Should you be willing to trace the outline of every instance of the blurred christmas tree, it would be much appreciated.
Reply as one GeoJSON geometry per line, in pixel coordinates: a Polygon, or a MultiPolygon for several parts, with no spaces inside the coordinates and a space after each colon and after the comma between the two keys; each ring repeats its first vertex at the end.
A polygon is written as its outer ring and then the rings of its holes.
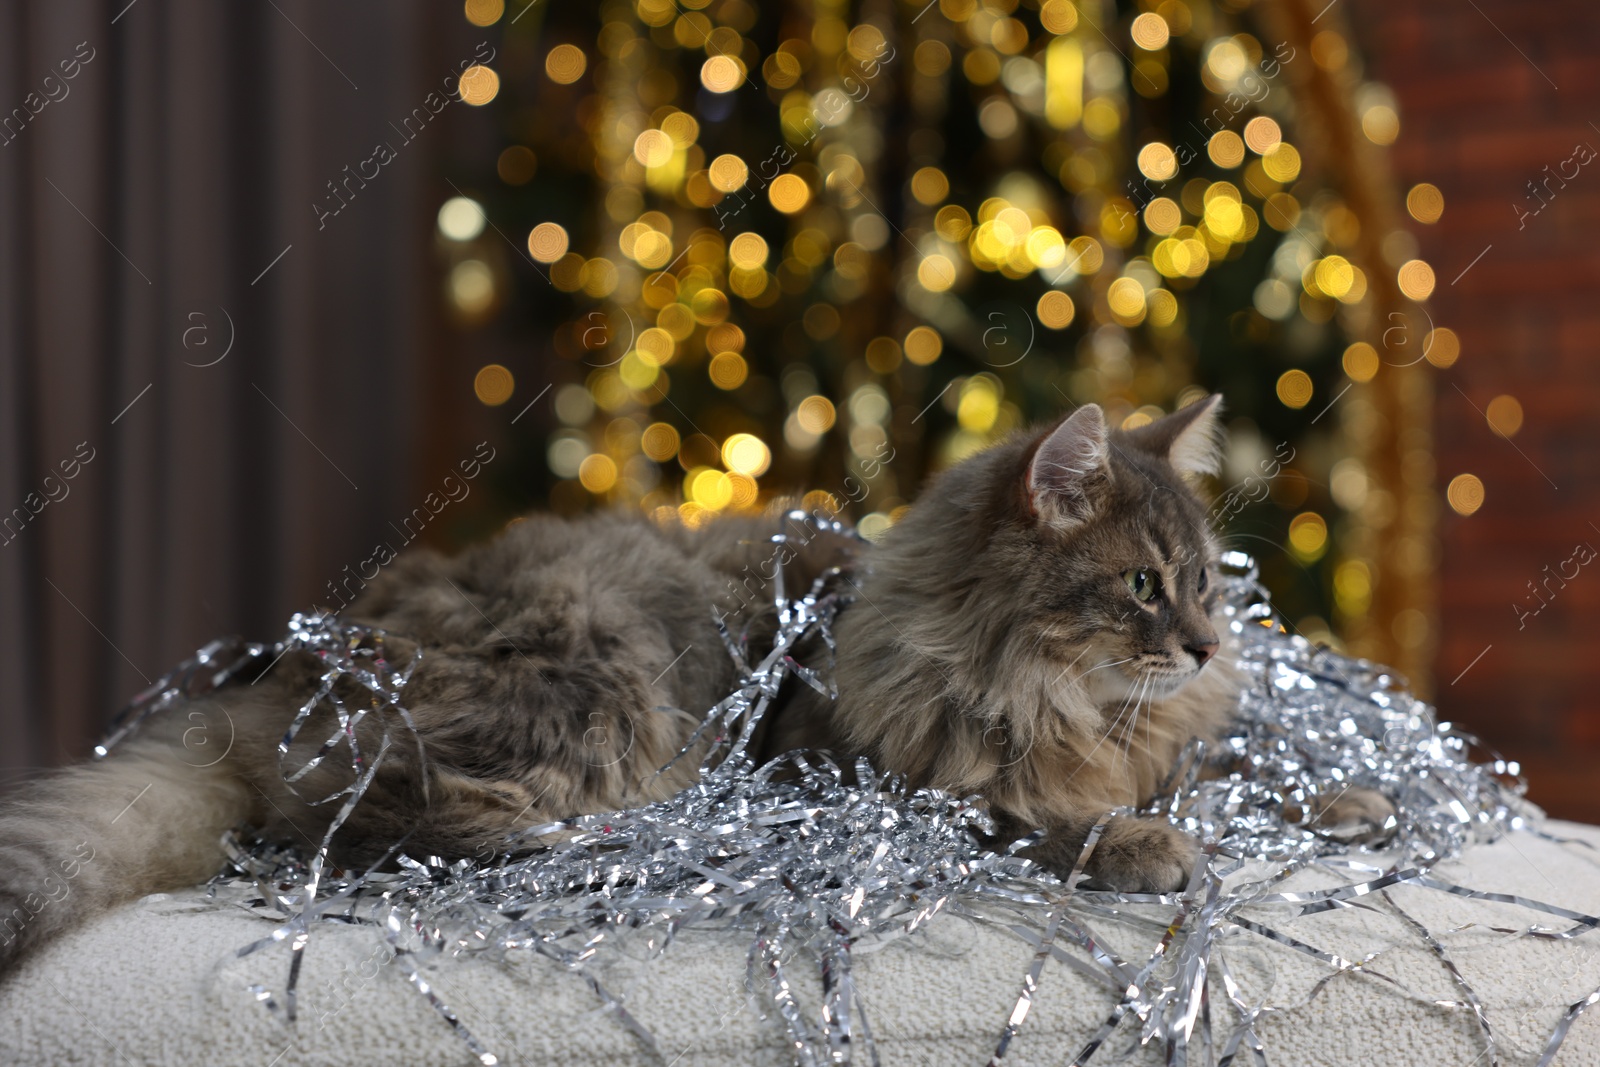
{"type": "MultiPolygon", "coordinates": [[[[1351,383],[1370,382],[1385,361],[1373,345],[1373,276],[1407,249],[1370,250],[1376,226],[1350,205],[1360,199],[1308,165],[1336,143],[1308,95],[1360,80],[1347,38],[1303,14],[1291,28],[1240,3],[1001,0],[752,3],[747,0],[604,0],[599,6],[467,0],[467,19],[503,32],[494,99],[506,142],[497,159],[457,160],[448,177],[464,193],[440,211],[465,220],[453,245],[449,295],[457,320],[519,337],[525,362],[480,370],[477,395],[487,405],[510,400],[516,379],[553,383],[555,422],[521,424],[517,509],[546,500],[562,512],[623,503],[694,521],[791,493],[850,514],[870,538],[891,524],[927,474],[1026,424],[1093,400],[1130,428],[1215,390],[1226,394],[1232,440],[1215,516],[1234,544],[1258,556],[1281,604],[1313,639],[1367,614],[1375,566],[1336,574],[1333,566],[1376,551],[1360,535],[1368,472],[1337,439],[1348,420],[1324,416],[1351,383]],[[527,241],[522,264],[471,223],[481,209],[500,233],[527,241]]],[[[1358,114],[1369,143],[1393,141],[1399,120],[1381,88],[1368,86],[1358,114]]]]}

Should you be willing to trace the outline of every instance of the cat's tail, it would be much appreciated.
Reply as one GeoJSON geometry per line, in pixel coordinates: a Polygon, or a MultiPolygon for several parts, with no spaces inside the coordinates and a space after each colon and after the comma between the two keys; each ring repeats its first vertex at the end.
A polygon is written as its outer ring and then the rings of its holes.
{"type": "Polygon", "coordinates": [[[249,789],[226,758],[208,765],[192,751],[159,738],[134,738],[99,762],[69,767],[20,786],[0,802],[0,975],[11,969],[22,955],[78,924],[118,904],[147,894],[199,883],[222,867],[221,835],[250,815],[249,789]]]}

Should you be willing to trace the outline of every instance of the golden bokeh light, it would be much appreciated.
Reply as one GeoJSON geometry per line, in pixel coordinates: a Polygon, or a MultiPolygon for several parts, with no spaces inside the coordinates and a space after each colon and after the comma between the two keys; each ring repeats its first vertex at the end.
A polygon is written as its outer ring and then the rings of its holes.
{"type": "Polygon", "coordinates": [[[1297,149],[1285,142],[1277,145],[1266,152],[1262,159],[1263,171],[1274,181],[1284,184],[1294,181],[1299,175],[1301,167],[1301,158],[1297,149]]]}
{"type": "Polygon", "coordinates": [[[975,434],[986,434],[991,431],[998,417],[1000,406],[1000,393],[993,380],[983,373],[967,379],[960,390],[957,407],[957,420],[962,429],[975,434]]]}
{"type": "Polygon", "coordinates": [[[755,478],[736,472],[732,472],[727,476],[731,492],[731,497],[729,506],[735,509],[744,509],[753,506],[757,501],[759,493],[759,488],[755,478]]]}
{"type": "Polygon", "coordinates": [[[1444,208],[1444,198],[1438,187],[1430,183],[1419,183],[1411,188],[1406,197],[1406,206],[1409,214],[1418,221],[1428,224],[1436,223],[1442,215],[1444,208]]]}
{"type": "Polygon", "coordinates": [[[1245,158],[1245,141],[1236,133],[1229,130],[1223,130],[1212,136],[1207,145],[1207,153],[1212,162],[1222,168],[1232,168],[1238,166],[1245,158]]]}
{"type": "Polygon", "coordinates": [[[1480,509],[1485,499],[1485,486],[1475,474],[1463,473],[1452,478],[1447,487],[1446,497],[1450,507],[1458,514],[1468,517],[1480,509]]]}
{"type": "Polygon", "coordinates": [[[1168,289],[1158,288],[1146,293],[1146,299],[1148,318],[1152,325],[1165,328],[1176,323],[1179,309],[1177,298],[1168,289]]]}
{"type": "Polygon", "coordinates": [[[1047,269],[1057,267],[1066,259],[1066,242],[1058,230],[1050,226],[1041,226],[1033,229],[1024,242],[1024,251],[1028,259],[1034,267],[1047,269]]]}
{"type": "Polygon", "coordinates": [[[1371,380],[1378,372],[1381,360],[1373,346],[1365,342],[1355,342],[1346,349],[1342,357],[1342,365],[1345,372],[1352,381],[1363,383],[1371,380]]]}
{"type": "MultiPolygon", "coordinates": [[[[1249,409],[1294,443],[1367,416],[1379,395],[1354,389],[1312,428],[1308,421],[1346,386],[1389,375],[1373,298],[1395,291],[1426,300],[1437,284],[1416,243],[1309,166],[1325,132],[1289,99],[1254,95],[1283,57],[1244,12],[1251,1],[1143,0],[1101,13],[1085,0],[939,0],[941,20],[915,17],[925,0],[896,4],[891,23],[846,4],[770,25],[756,0],[618,0],[586,38],[550,25],[489,66],[471,59],[460,98],[502,109],[494,179],[440,212],[436,239],[445,261],[444,305],[459,328],[480,328],[533,281],[479,221],[485,213],[515,234],[567,307],[549,323],[556,397],[547,444],[554,510],[636,505],[663,521],[700,525],[827,476],[828,465],[880,458],[870,501],[834,501],[874,537],[893,526],[923,475],[1026,426],[1050,387],[1105,404],[1109,426],[1145,427],[1173,400],[1198,395],[1189,347],[1220,284],[1241,298],[1227,324],[1245,349],[1236,369],[1274,382],[1274,391],[1249,409]],[[1035,299],[1033,322],[1051,359],[1008,371],[973,347],[1008,286],[1035,299]],[[593,222],[550,204],[572,175],[598,181],[593,222]],[[1221,123],[1177,120],[1199,93],[1208,105],[1228,99],[1221,123]],[[513,201],[575,224],[519,222],[513,201]],[[883,458],[908,433],[928,435],[920,446],[883,458]],[[960,122],[947,122],[946,104],[960,97],[960,122]],[[1328,375],[1336,353],[1346,382],[1328,375]]],[[[1407,444],[1407,463],[1428,452],[1428,477],[1399,485],[1320,456],[1273,487],[1267,510],[1291,561],[1325,564],[1328,589],[1296,616],[1339,630],[1363,610],[1394,611],[1373,592],[1404,566],[1374,530],[1399,521],[1433,477],[1430,446],[1407,444]]],[[[1369,79],[1369,62],[1324,19],[1308,31],[1300,62],[1347,85],[1366,136],[1386,144],[1399,131],[1394,94],[1369,79]]],[[[471,364],[476,401],[516,410],[534,393],[502,365],[471,364]]],[[[469,23],[504,26],[528,0],[462,0],[469,23]]],[[[1489,428],[1507,438],[1519,432],[1525,415],[1516,397],[1497,396],[1485,407],[1489,428]]],[[[1418,224],[1440,221],[1444,196],[1424,182],[1408,189],[1405,209],[1418,224]]],[[[1436,368],[1454,364],[1460,341],[1442,326],[1429,333],[1423,354],[1436,368]]]]}
{"type": "Polygon", "coordinates": [[[474,380],[474,391],[479,401],[487,406],[499,406],[507,402],[513,394],[515,384],[513,375],[509,369],[499,364],[487,364],[476,373],[474,380]]]}
{"type": "Polygon", "coordinates": [[[1204,208],[1204,222],[1210,233],[1225,240],[1232,241],[1242,236],[1245,222],[1244,208],[1238,200],[1222,196],[1218,196],[1208,201],[1204,208]]]}
{"type": "Polygon", "coordinates": [[[545,222],[537,225],[530,231],[527,242],[530,253],[535,260],[544,263],[553,263],[566,255],[569,245],[569,239],[566,229],[555,222],[545,222]]]}
{"type": "Polygon", "coordinates": [[[1129,319],[1142,318],[1146,305],[1144,288],[1135,278],[1122,277],[1112,282],[1107,291],[1107,302],[1113,315],[1119,319],[1129,319]]]}
{"type": "Polygon", "coordinates": [[[657,326],[664,330],[677,342],[685,341],[693,334],[696,324],[688,308],[679,303],[673,302],[662,308],[657,317],[657,326]]]}
{"type": "Polygon", "coordinates": [[[1074,237],[1068,246],[1068,261],[1076,273],[1086,276],[1096,273],[1104,263],[1104,249],[1094,238],[1086,236],[1074,237]]]}
{"type": "Polygon", "coordinates": [[[1159,197],[1152,200],[1144,209],[1144,218],[1147,228],[1154,234],[1165,236],[1172,234],[1182,224],[1182,213],[1177,203],[1167,197],[1159,197]]]}
{"type": "Polygon", "coordinates": [[[615,485],[617,478],[617,468],[615,462],[609,457],[603,454],[596,453],[588,456],[582,461],[579,470],[579,480],[583,487],[590,492],[597,494],[606,492],[615,485]]]}
{"type": "Polygon", "coordinates": [[[559,84],[572,84],[582,77],[587,67],[587,58],[581,48],[571,44],[559,44],[546,55],[545,66],[546,75],[553,81],[559,84]]]}
{"type": "Polygon", "coordinates": [[[698,468],[686,477],[686,489],[693,502],[713,512],[723,510],[733,502],[734,487],[729,475],[711,468],[698,468]]]}
{"type": "Polygon", "coordinates": [[[834,406],[830,400],[820,395],[811,395],[802,400],[796,409],[796,419],[802,428],[813,435],[820,435],[833,427],[836,415],[834,406]]]}
{"type": "Polygon", "coordinates": [[[1266,116],[1256,116],[1245,125],[1243,140],[1250,150],[1264,157],[1283,141],[1281,129],[1276,121],[1266,116]]]}
{"type": "Polygon", "coordinates": [[[732,154],[723,154],[714,159],[709,168],[710,181],[714,188],[724,193],[734,192],[746,183],[748,176],[748,168],[739,156],[732,154]]]}
{"type": "Polygon", "coordinates": [[[550,264],[550,281],[557,290],[564,292],[575,292],[581,289],[583,284],[583,272],[586,262],[583,256],[572,251],[550,264]]]}
{"type": "Polygon", "coordinates": [[[1219,38],[1212,43],[1206,57],[1206,66],[1214,77],[1225,83],[1239,78],[1246,70],[1249,64],[1248,56],[1237,40],[1230,38],[1219,38]]]}
{"type": "Polygon", "coordinates": [[[488,312],[494,305],[496,297],[494,274],[490,267],[481,260],[475,258],[464,260],[456,264],[449,273],[447,286],[450,297],[458,310],[468,316],[479,316],[488,312]]]}
{"type": "Polygon", "coordinates": [[[919,284],[930,292],[945,292],[954,284],[956,273],[954,264],[946,255],[936,253],[922,258],[917,267],[916,273],[919,284]]]}
{"type": "Polygon", "coordinates": [[[1367,109],[1361,116],[1361,125],[1363,132],[1369,140],[1378,145],[1390,145],[1398,138],[1400,123],[1398,115],[1392,107],[1380,104],[1367,109]]]}
{"type": "Polygon", "coordinates": [[[465,0],[464,7],[464,15],[468,22],[476,26],[485,27],[492,25],[503,16],[505,7],[504,0],[465,0]]]}
{"type": "Polygon", "coordinates": [[[790,88],[798,82],[802,73],[802,67],[797,58],[791,53],[780,50],[769,55],[762,65],[763,76],[768,87],[781,90],[790,88]]]}
{"type": "Polygon", "coordinates": [[[1433,292],[1435,285],[1435,276],[1432,267],[1423,260],[1414,259],[1403,264],[1397,273],[1398,284],[1403,294],[1414,301],[1425,301],[1433,292]]]}
{"type": "Polygon", "coordinates": [[[1154,51],[1164,48],[1168,44],[1170,33],[1168,25],[1161,15],[1153,12],[1146,12],[1136,17],[1130,28],[1131,39],[1139,47],[1147,51],[1154,51]]]}
{"type": "Polygon", "coordinates": [[[637,392],[644,392],[654,386],[660,375],[659,364],[636,349],[627,353],[617,366],[617,375],[625,386],[637,392]]]}
{"type": "Polygon", "coordinates": [[[727,319],[729,311],[729,300],[725,293],[713,287],[708,287],[698,291],[691,297],[689,306],[697,322],[707,325],[723,322],[727,319]]]}
{"type": "Polygon", "coordinates": [[[700,74],[701,83],[709,91],[715,93],[725,93],[737,88],[744,82],[744,69],[740,62],[726,54],[709,57],[702,66],[700,74]]]}
{"type": "Polygon", "coordinates": [[[891,337],[881,336],[870,341],[865,349],[864,358],[869,368],[876,373],[885,375],[892,374],[899,366],[902,360],[902,351],[898,342],[891,337]]]}
{"type": "Polygon", "coordinates": [[[604,257],[595,257],[584,262],[581,273],[581,288],[587,295],[597,298],[608,296],[615,291],[619,278],[619,274],[616,264],[604,257]]]}
{"type": "Polygon", "coordinates": [[[669,424],[662,422],[654,422],[644,430],[640,438],[640,449],[646,457],[657,462],[665,462],[673,458],[677,453],[680,441],[678,431],[669,424]]]}
{"type": "Polygon", "coordinates": [[[1067,293],[1056,290],[1049,290],[1039,297],[1036,308],[1040,323],[1049,329],[1063,329],[1072,323],[1075,315],[1074,303],[1067,293]]]}
{"type": "Polygon", "coordinates": [[[634,141],[633,156],[646,167],[659,167],[671,160],[675,147],[673,140],[665,131],[658,129],[648,129],[641,132],[634,141]]]}
{"type": "Polygon", "coordinates": [[[1076,6],[1071,0],[1046,0],[1040,10],[1040,21],[1044,29],[1052,34],[1061,35],[1070,33],[1078,24],[1079,18],[1076,6]]]}
{"type": "Polygon", "coordinates": [[[949,180],[939,167],[929,166],[919,169],[913,175],[911,181],[911,191],[915,199],[926,206],[933,206],[940,203],[949,195],[949,180]]]}
{"type": "Polygon", "coordinates": [[[462,101],[472,106],[483,106],[492,101],[499,92],[500,82],[499,75],[492,69],[481,64],[471,66],[461,73],[459,80],[459,95],[462,101]]]}
{"type": "Polygon", "coordinates": [[[1354,281],[1354,268],[1343,256],[1329,255],[1318,262],[1315,271],[1315,283],[1318,290],[1329,297],[1340,298],[1348,293],[1354,281]]]}
{"type": "Polygon", "coordinates": [[[1116,137],[1121,129],[1123,118],[1121,111],[1113,100],[1105,97],[1095,97],[1086,103],[1083,110],[1082,123],[1084,131],[1092,138],[1098,141],[1108,141],[1116,137]]]}
{"type": "Polygon", "coordinates": [[[670,362],[675,355],[676,345],[671,335],[665,330],[659,327],[650,327],[641,332],[635,342],[635,348],[641,360],[654,367],[660,367],[670,362]]]}
{"type": "Polygon", "coordinates": [[[693,115],[682,111],[674,111],[663,118],[660,124],[661,131],[669,136],[676,147],[686,147],[696,141],[700,132],[699,122],[693,115]]]}
{"type": "Polygon", "coordinates": [[[770,448],[759,438],[749,433],[737,433],[730,436],[723,444],[721,453],[724,465],[731,471],[753,478],[758,477],[767,471],[771,462],[770,448]]]}
{"type": "Polygon", "coordinates": [[[1161,142],[1151,142],[1143,147],[1138,154],[1137,165],[1140,171],[1152,180],[1161,181],[1169,180],[1177,174],[1178,167],[1176,155],[1171,147],[1161,142]]]}
{"type": "Polygon", "coordinates": [[[619,234],[619,248],[626,255],[645,267],[654,269],[665,265],[672,256],[672,243],[668,236],[642,223],[631,223],[619,234]]]}
{"type": "Polygon", "coordinates": [[[773,180],[768,189],[769,200],[774,208],[784,214],[795,214],[804,208],[810,200],[810,189],[805,180],[794,174],[782,174],[773,180]]]}
{"type": "Polygon", "coordinates": [[[870,542],[876,542],[893,524],[891,517],[880,512],[873,512],[863,516],[857,526],[857,532],[861,537],[870,542]]]}
{"type": "Polygon", "coordinates": [[[708,365],[708,375],[713,384],[720,389],[731,391],[743,385],[748,375],[748,366],[742,355],[733,351],[722,351],[713,356],[708,365]]]}
{"type": "Polygon", "coordinates": [[[728,245],[728,259],[734,267],[744,270],[752,270],[764,266],[769,253],[767,242],[759,235],[753,232],[745,232],[736,236],[728,245]]]}
{"type": "Polygon", "coordinates": [[[1262,205],[1262,218],[1273,228],[1280,231],[1286,231],[1295,225],[1300,215],[1300,205],[1292,195],[1284,192],[1278,192],[1270,195],[1262,205]]]}
{"type": "Polygon", "coordinates": [[[1349,47],[1343,36],[1333,30],[1324,30],[1314,36],[1311,43],[1313,61],[1324,70],[1335,72],[1343,68],[1348,61],[1349,47]]]}
{"type": "Polygon", "coordinates": [[[927,326],[917,326],[907,333],[903,346],[905,358],[914,364],[921,366],[930,365],[938,359],[943,349],[942,337],[936,330],[927,326]]]}
{"type": "Polygon", "coordinates": [[[738,326],[732,323],[723,323],[712,327],[707,331],[705,339],[707,350],[713,352],[729,351],[741,352],[745,349],[746,339],[744,331],[738,326]]]}
{"type": "Polygon", "coordinates": [[[1288,535],[1291,548],[1295,556],[1302,562],[1307,563],[1314,562],[1326,552],[1328,538],[1328,528],[1325,520],[1315,512],[1305,512],[1295,516],[1290,522],[1288,535]]]}
{"type": "Polygon", "coordinates": [[[947,205],[939,209],[935,217],[935,228],[941,236],[953,242],[965,241],[971,230],[972,224],[970,216],[966,210],[958,205],[947,205]]]}
{"type": "Polygon", "coordinates": [[[1283,373],[1279,378],[1276,385],[1276,395],[1283,404],[1292,409],[1303,409],[1311,400],[1313,393],[1313,382],[1307,373],[1298,369],[1293,369],[1283,373]]]}
{"type": "Polygon", "coordinates": [[[1334,572],[1334,582],[1335,602],[1341,613],[1348,616],[1358,616],[1364,614],[1370,605],[1371,593],[1371,571],[1367,563],[1361,560],[1347,560],[1339,565],[1334,572]]]}
{"type": "Polygon", "coordinates": [[[1121,248],[1132,245],[1139,236],[1139,217],[1132,203],[1120,197],[1111,197],[1101,209],[1101,237],[1106,238],[1106,243],[1121,248]]]}
{"type": "Polygon", "coordinates": [[[1514,436],[1522,426],[1524,418],[1523,408],[1515,397],[1508,395],[1498,395],[1490,401],[1486,409],[1486,420],[1491,430],[1499,436],[1508,439],[1514,436]]]}
{"type": "Polygon", "coordinates": [[[1436,327],[1427,334],[1424,340],[1424,350],[1427,360],[1436,367],[1445,368],[1454,364],[1460,355],[1460,344],[1458,336],[1455,331],[1447,327],[1436,327]]]}

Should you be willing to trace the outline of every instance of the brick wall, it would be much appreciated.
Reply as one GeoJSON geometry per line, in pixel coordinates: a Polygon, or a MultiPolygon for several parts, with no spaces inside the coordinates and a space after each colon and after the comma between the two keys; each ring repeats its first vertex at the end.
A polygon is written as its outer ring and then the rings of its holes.
{"type": "Polygon", "coordinates": [[[1570,580],[1551,579],[1540,614],[1519,621],[1513,605],[1539,606],[1527,586],[1558,572],[1583,540],[1600,549],[1600,263],[1600,155],[1565,183],[1551,179],[1548,205],[1520,226],[1513,204],[1532,210],[1527,182],[1548,178],[1582,141],[1600,152],[1600,68],[1592,54],[1600,35],[1600,8],[1568,0],[1536,5],[1503,0],[1398,5],[1358,0],[1342,12],[1365,58],[1368,77],[1387,83],[1399,97],[1402,127],[1391,161],[1404,187],[1430,180],[1444,192],[1446,207],[1440,223],[1416,227],[1424,258],[1434,265],[1439,284],[1428,312],[1460,334],[1462,355],[1452,368],[1435,371],[1437,467],[1440,490],[1458,473],[1474,472],[1486,486],[1485,504],[1468,518],[1443,509],[1439,605],[1442,634],[1434,669],[1441,716],[1461,723],[1528,768],[1531,797],[1559,816],[1600,823],[1600,562],[1564,565],[1570,580]],[[1491,431],[1481,410],[1502,393],[1516,397],[1524,412],[1523,427],[1508,442],[1491,431]]]}

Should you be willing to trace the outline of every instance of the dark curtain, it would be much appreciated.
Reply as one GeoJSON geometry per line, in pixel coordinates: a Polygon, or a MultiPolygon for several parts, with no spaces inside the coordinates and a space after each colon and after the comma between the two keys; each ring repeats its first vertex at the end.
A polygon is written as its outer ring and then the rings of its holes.
{"type": "Polygon", "coordinates": [[[387,517],[409,511],[421,438],[434,286],[431,258],[435,129],[405,141],[395,127],[452,71],[431,27],[455,5],[253,0],[17,1],[0,5],[0,650],[0,773],[83,757],[116,708],[207,639],[230,631],[269,641],[344,568],[361,560],[387,517]],[[344,184],[385,140],[396,155],[370,182],[344,184]],[[346,206],[320,221],[312,204],[337,205],[327,183],[339,183],[346,206]]]}

